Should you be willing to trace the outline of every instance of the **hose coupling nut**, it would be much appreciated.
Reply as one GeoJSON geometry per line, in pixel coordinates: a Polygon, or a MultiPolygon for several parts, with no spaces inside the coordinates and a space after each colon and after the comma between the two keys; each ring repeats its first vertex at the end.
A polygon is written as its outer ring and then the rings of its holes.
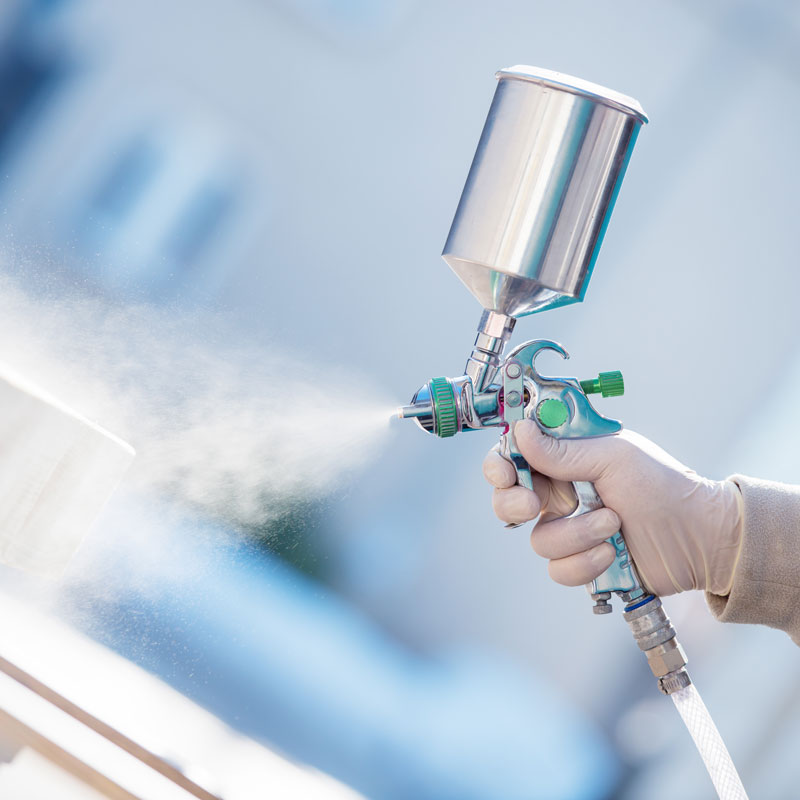
{"type": "Polygon", "coordinates": [[[666,695],[670,695],[678,691],[691,685],[691,680],[685,668],[683,668],[658,679],[658,687],[661,692],[666,695]]]}

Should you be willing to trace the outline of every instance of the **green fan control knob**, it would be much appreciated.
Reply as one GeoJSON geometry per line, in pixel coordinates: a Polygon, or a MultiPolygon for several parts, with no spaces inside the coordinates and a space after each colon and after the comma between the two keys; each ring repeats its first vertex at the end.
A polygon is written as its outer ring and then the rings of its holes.
{"type": "Polygon", "coordinates": [[[585,394],[601,393],[603,397],[612,397],[624,395],[624,381],[621,371],[601,372],[597,379],[591,379],[580,382],[581,387],[585,394]]]}
{"type": "Polygon", "coordinates": [[[542,425],[548,428],[555,428],[559,427],[565,423],[569,416],[569,411],[567,405],[561,400],[554,398],[548,398],[539,403],[536,410],[537,416],[542,425]]]}
{"type": "Polygon", "coordinates": [[[432,378],[429,384],[431,400],[433,405],[434,431],[440,438],[447,438],[455,435],[458,431],[457,411],[454,387],[449,379],[445,377],[432,378]]]}

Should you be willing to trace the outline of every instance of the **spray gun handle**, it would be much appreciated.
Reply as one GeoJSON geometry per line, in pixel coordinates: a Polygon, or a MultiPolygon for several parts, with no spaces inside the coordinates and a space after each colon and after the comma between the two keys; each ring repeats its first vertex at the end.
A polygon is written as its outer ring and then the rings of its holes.
{"type": "MultiPolygon", "coordinates": [[[[601,596],[612,592],[635,593],[640,587],[640,583],[635,573],[622,533],[618,532],[605,540],[615,548],[615,559],[611,566],[587,586],[590,593],[598,602],[598,613],[606,613],[608,597],[601,596]]],[[[510,430],[502,436],[499,448],[499,452],[512,462],[517,475],[517,484],[532,490],[532,473],[529,465],[518,451],[513,432],[510,430]]],[[[572,482],[578,504],[575,509],[568,517],[572,518],[605,507],[592,482],[572,482]]],[[[525,523],[507,523],[506,528],[515,528],[525,523]]]]}
{"type": "MultiPolygon", "coordinates": [[[[596,613],[607,613],[612,609],[607,603],[611,593],[641,594],[641,585],[633,567],[622,533],[618,531],[606,541],[614,547],[615,557],[610,567],[586,587],[597,603],[595,607],[596,613]]],[[[592,482],[573,482],[578,507],[568,516],[572,518],[605,507],[592,482]]]]}
{"type": "MultiPolygon", "coordinates": [[[[599,415],[586,398],[587,392],[601,391],[606,397],[622,394],[622,376],[618,373],[603,373],[597,381],[580,381],[567,378],[547,378],[540,375],[535,368],[535,357],[543,350],[553,350],[566,359],[567,353],[561,346],[548,340],[538,340],[521,345],[511,352],[501,367],[503,391],[502,415],[507,427],[501,439],[500,452],[513,463],[519,484],[532,490],[531,469],[520,452],[513,432],[514,424],[524,418],[533,419],[544,434],[558,438],[590,438],[613,434],[622,429],[620,423],[599,415]]],[[[622,533],[618,531],[607,540],[615,549],[615,557],[611,567],[586,586],[596,603],[594,613],[606,613],[612,610],[608,602],[612,592],[631,600],[643,596],[644,592],[628,552],[622,533]]],[[[578,504],[569,517],[576,517],[605,506],[591,482],[572,482],[578,504]]]]}

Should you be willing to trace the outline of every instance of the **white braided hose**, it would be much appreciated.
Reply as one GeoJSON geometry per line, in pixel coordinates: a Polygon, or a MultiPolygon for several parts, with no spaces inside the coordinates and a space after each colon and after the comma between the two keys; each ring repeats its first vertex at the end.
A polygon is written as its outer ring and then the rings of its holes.
{"type": "Polygon", "coordinates": [[[748,800],[746,792],[728,751],[708,711],[695,686],[692,684],[671,694],[674,703],[698,749],[720,800],[748,800]]]}

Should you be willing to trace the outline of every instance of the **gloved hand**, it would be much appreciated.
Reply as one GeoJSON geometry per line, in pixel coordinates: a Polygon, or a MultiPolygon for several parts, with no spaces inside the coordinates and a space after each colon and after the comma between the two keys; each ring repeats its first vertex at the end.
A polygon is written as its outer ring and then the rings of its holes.
{"type": "Polygon", "coordinates": [[[505,522],[518,523],[539,518],[532,533],[532,547],[540,555],[550,560],[549,573],[556,582],[573,587],[587,583],[609,568],[614,558],[613,546],[603,541],[621,529],[642,581],[651,592],[663,596],[691,589],[704,589],[719,595],[729,594],[742,543],[742,501],[740,491],[731,480],[713,481],[697,475],[644,437],[629,431],[594,439],[568,440],[546,436],[531,420],[523,420],[514,427],[518,448],[533,469],[534,492],[517,485],[513,465],[493,450],[484,461],[484,475],[495,488],[493,502],[496,515],[505,522]],[[606,507],[571,519],[562,518],[576,507],[571,481],[592,481],[606,507]]]}

